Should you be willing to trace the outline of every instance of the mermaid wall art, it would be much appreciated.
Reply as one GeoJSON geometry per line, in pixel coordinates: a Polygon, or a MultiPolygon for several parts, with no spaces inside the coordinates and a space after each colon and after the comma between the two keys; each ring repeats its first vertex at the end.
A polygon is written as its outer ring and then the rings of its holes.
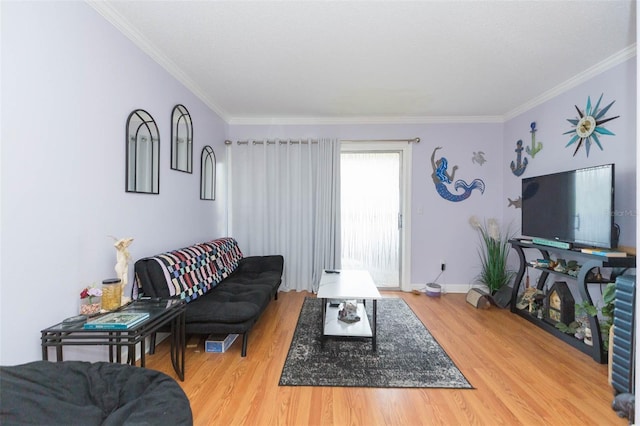
{"type": "Polygon", "coordinates": [[[470,197],[473,190],[477,189],[483,194],[486,186],[482,179],[475,179],[469,184],[460,179],[454,181],[456,172],[458,165],[453,165],[451,175],[448,171],[448,162],[446,158],[442,157],[436,161],[435,159],[436,151],[443,147],[436,147],[431,156],[431,161],[433,172],[431,176],[435,185],[436,190],[441,197],[449,201],[456,202],[462,201],[470,197]],[[448,185],[452,184],[456,192],[462,189],[462,193],[454,193],[450,192],[448,185]]]}

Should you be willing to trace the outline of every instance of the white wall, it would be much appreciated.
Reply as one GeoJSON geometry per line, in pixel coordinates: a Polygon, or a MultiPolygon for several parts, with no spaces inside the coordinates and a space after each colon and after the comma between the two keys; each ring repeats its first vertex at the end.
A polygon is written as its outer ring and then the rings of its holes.
{"type": "MultiPolygon", "coordinates": [[[[220,175],[224,173],[224,144],[226,124],[199,100],[84,2],[1,2],[2,89],[1,178],[0,364],[7,365],[40,359],[40,330],[78,312],[80,290],[88,284],[115,276],[115,250],[110,236],[135,238],[130,250],[133,260],[225,234],[224,193],[213,202],[199,200],[200,152],[205,144],[211,145],[218,155],[220,175]],[[130,112],[138,108],[146,109],[158,123],[161,143],[159,195],[125,193],[125,123],[130,112]],[[190,111],[194,125],[194,174],[170,170],[170,118],[173,105],[184,104],[190,111]]],[[[87,355],[65,350],[70,356],[86,359],[87,355]]],[[[104,358],[104,350],[90,356],[104,358]]],[[[132,283],[133,267],[131,263],[129,273],[132,283]]]]}

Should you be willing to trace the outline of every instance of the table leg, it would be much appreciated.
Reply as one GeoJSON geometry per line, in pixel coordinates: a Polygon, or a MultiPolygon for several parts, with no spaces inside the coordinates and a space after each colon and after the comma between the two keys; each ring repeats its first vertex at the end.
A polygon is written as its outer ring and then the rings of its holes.
{"type": "MultiPolygon", "coordinates": [[[[141,364],[140,366],[144,368],[146,363],[145,360],[145,343],[146,339],[142,339],[141,344],[141,364]]],[[[135,365],[135,359],[136,349],[135,351],[136,345],[134,344],[132,350],[133,348],[133,365],[135,365]]]]}
{"type": "Polygon", "coordinates": [[[323,297],[322,301],[323,307],[322,311],[321,332],[321,347],[324,348],[325,340],[325,330],[326,318],[327,312],[326,314],[327,306],[327,299],[323,297]]]}
{"type": "Polygon", "coordinates": [[[373,299],[373,306],[372,325],[371,323],[372,329],[372,343],[373,351],[377,351],[377,343],[376,339],[377,329],[377,299],[373,299]]]}
{"type": "Polygon", "coordinates": [[[63,361],[63,350],[62,345],[61,334],[57,333],[59,334],[56,334],[56,360],[59,362],[63,361]]]}
{"type": "MultiPolygon", "coordinates": [[[[114,345],[109,344],[108,346],[109,358],[109,362],[112,363],[114,362],[114,349],[114,345]]],[[[109,332],[109,338],[108,340],[110,344],[113,340],[112,338],[113,334],[112,332],[111,332],[109,332]]],[[[116,349],[117,347],[117,346],[115,347],[116,349]]]]}
{"type": "Polygon", "coordinates": [[[185,331],[185,314],[184,312],[172,320],[171,325],[171,355],[172,365],[176,373],[182,382],[184,381],[185,363],[185,348],[186,344],[185,331]]]}
{"type": "MultiPolygon", "coordinates": [[[[122,361],[122,355],[121,346],[115,346],[116,351],[116,362],[120,364],[122,361]]],[[[120,337],[120,332],[115,332],[116,340],[119,344],[121,342],[120,337]]]]}
{"type": "Polygon", "coordinates": [[[178,374],[181,381],[184,381],[185,373],[185,359],[186,337],[186,311],[182,311],[184,312],[179,316],[178,321],[178,329],[179,335],[178,344],[179,348],[178,350],[180,360],[179,361],[180,371],[178,374]]]}

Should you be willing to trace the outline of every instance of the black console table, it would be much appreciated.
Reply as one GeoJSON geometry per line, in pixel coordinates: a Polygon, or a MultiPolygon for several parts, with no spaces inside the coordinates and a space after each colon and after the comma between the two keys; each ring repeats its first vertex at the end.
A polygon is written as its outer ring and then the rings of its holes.
{"type": "Polygon", "coordinates": [[[607,364],[607,354],[604,350],[598,317],[589,317],[590,327],[592,334],[593,346],[589,346],[572,335],[562,332],[551,323],[544,319],[540,319],[533,315],[526,309],[520,309],[516,306],[527,268],[532,268],[542,271],[536,287],[539,290],[543,290],[549,274],[563,277],[568,283],[575,282],[582,300],[593,304],[588,290],[589,284],[608,284],[616,279],[595,281],[590,279],[592,270],[599,268],[611,268],[615,273],[620,273],[627,269],[636,268],[636,257],[629,255],[625,257],[608,257],[584,253],[577,249],[565,249],[535,244],[529,240],[513,239],[509,243],[519,256],[520,264],[513,287],[511,299],[511,312],[515,313],[586,354],[590,355],[596,361],[602,364],[607,364]],[[577,260],[581,266],[577,277],[547,268],[535,267],[528,263],[525,253],[529,249],[535,250],[546,260],[550,260],[550,253],[554,253],[559,258],[572,259],[577,260]]]}
{"type": "Polygon", "coordinates": [[[127,364],[136,365],[136,345],[140,342],[140,361],[141,367],[145,367],[145,340],[167,326],[170,326],[171,336],[171,358],[173,367],[180,380],[184,381],[185,329],[185,319],[186,305],[184,301],[179,299],[163,299],[159,300],[137,300],[116,310],[123,312],[149,312],[149,317],[142,322],[125,330],[83,329],[83,323],[69,325],[61,323],[56,324],[41,331],[42,359],[48,361],[48,347],[55,347],[57,361],[63,361],[63,346],[109,346],[109,361],[114,363],[114,353],[116,362],[121,363],[121,347],[127,347],[127,364]]]}

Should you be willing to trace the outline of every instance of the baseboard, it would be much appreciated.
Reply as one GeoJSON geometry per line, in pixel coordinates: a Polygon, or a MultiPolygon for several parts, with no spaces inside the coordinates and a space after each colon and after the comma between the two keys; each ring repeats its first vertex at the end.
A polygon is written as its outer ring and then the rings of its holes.
{"type": "MultiPolygon", "coordinates": [[[[441,285],[443,294],[450,293],[458,293],[465,294],[473,287],[478,287],[478,285],[474,284],[473,285],[469,284],[449,284],[437,283],[441,285]]],[[[417,290],[424,292],[425,288],[425,284],[412,284],[411,288],[417,290]]]]}

